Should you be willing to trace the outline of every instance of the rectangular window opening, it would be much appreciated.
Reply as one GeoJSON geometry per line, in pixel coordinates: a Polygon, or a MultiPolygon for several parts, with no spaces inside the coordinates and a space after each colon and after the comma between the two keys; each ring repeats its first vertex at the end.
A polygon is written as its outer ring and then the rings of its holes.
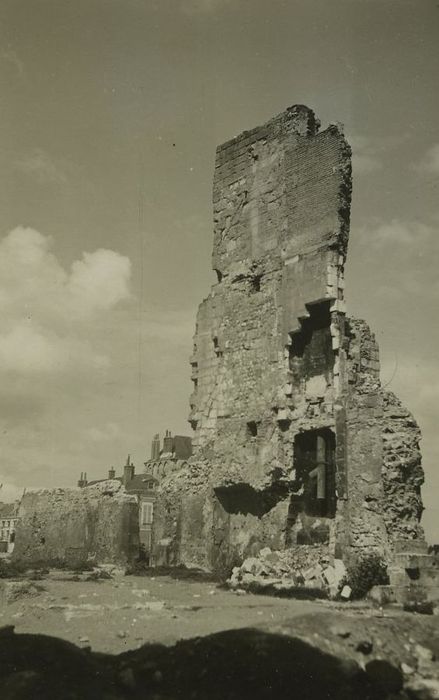
{"type": "Polygon", "coordinates": [[[256,437],[258,434],[258,426],[257,422],[253,421],[249,421],[248,423],[247,421],[247,433],[249,437],[256,437]]]}
{"type": "Polygon", "coordinates": [[[142,503],[141,508],[141,525],[143,526],[152,524],[153,516],[153,503],[142,503]]]}

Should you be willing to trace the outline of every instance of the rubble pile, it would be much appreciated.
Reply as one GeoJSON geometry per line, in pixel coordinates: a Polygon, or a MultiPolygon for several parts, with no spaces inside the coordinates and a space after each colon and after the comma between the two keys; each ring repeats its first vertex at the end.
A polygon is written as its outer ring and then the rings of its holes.
{"type": "MultiPolygon", "coordinates": [[[[327,596],[334,597],[340,592],[340,585],[346,574],[346,570],[342,560],[332,558],[326,547],[319,545],[304,548],[299,546],[281,551],[273,551],[268,547],[263,548],[257,557],[247,557],[239,567],[234,567],[227,585],[236,590],[272,590],[284,593],[305,590],[313,591],[323,597],[327,596]]],[[[349,598],[350,594],[349,587],[345,585],[342,589],[342,597],[349,598]]]]}

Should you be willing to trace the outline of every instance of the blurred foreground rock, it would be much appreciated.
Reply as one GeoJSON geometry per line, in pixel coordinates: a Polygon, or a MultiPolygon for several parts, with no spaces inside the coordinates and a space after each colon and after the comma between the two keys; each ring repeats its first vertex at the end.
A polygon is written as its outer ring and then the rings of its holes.
{"type": "Polygon", "coordinates": [[[171,647],[155,644],[114,656],[93,653],[61,640],[42,635],[14,634],[12,627],[0,629],[0,697],[4,700],[67,698],[72,699],[104,698],[110,700],[130,698],[153,698],[157,700],[184,698],[220,700],[249,698],[262,700],[300,697],[319,700],[398,700],[432,700],[437,697],[438,684],[439,630],[433,619],[403,615],[389,619],[366,617],[360,621],[357,617],[326,612],[303,616],[282,624],[227,631],[182,641],[171,647]]]}

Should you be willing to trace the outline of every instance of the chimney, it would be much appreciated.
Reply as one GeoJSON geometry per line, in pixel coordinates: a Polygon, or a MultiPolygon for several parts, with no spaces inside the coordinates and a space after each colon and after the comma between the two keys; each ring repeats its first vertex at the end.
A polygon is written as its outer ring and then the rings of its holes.
{"type": "Polygon", "coordinates": [[[160,457],[160,438],[159,434],[155,434],[154,437],[152,441],[151,448],[151,460],[154,461],[158,460],[160,457]]]}
{"type": "Polygon", "coordinates": [[[171,434],[171,431],[167,430],[164,438],[163,447],[163,453],[166,454],[172,454],[173,450],[173,438],[171,434]]]}
{"type": "Polygon", "coordinates": [[[108,479],[112,480],[115,479],[115,471],[114,467],[111,467],[108,472],[108,479]]]}
{"type": "Polygon", "coordinates": [[[130,459],[130,455],[128,455],[127,461],[124,467],[123,479],[123,483],[125,487],[133,479],[135,471],[135,468],[133,464],[130,459]]]}

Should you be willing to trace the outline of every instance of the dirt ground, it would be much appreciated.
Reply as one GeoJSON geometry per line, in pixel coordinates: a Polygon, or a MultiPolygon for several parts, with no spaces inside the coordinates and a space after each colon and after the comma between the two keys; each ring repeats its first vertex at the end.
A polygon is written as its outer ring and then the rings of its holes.
{"type": "Polygon", "coordinates": [[[4,602],[0,609],[0,627],[14,624],[16,633],[45,634],[61,638],[81,646],[89,646],[95,651],[115,653],[137,648],[146,643],[174,644],[178,640],[209,634],[223,630],[277,622],[296,616],[323,609],[321,603],[308,601],[288,600],[248,594],[240,595],[221,589],[214,583],[176,580],[168,577],[144,577],[117,575],[112,580],[94,581],[70,581],[61,573],[53,573],[47,578],[33,583],[42,589],[39,593],[31,588],[13,602],[4,602]]]}
{"type": "Polygon", "coordinates": [[[104,580],[86,580],[86,572],[72,580],[73,573],[54,571],[39,580],[0,580],[0,696],[9,700],[65,698],[79,700],[98,697],[113,700],[143,699],[166,700],[189,698],[196,700],[279,700],[284,697],[335,700],[436,700],[439,696],[439,626],[438,615],[417,615],[390,608],[383,610],[363,602],[342,604],[324,600],[306,601],[234,592],[219,587],[216,583],[173,578],[169,576],[126,576],[119,572],[104,580]]]}

